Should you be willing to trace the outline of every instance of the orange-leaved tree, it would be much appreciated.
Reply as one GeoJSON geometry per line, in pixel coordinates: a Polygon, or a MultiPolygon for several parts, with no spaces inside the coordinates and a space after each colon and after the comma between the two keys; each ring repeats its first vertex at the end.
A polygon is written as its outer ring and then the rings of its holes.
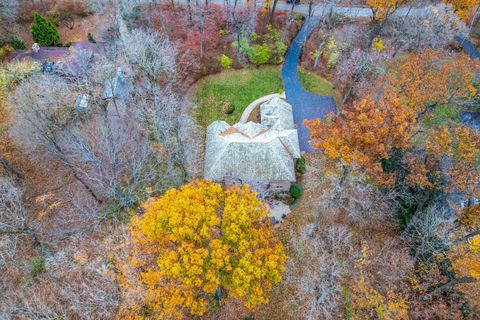
{"type": "Polygon", "coordinates": [[[348,168],[357,168],[366,172],[369,177],[380,184],[393,184],[393,175],[382,171],[382,160],[387,159],[394,148],[404,148],[408,146],[413,124],[415,123],[415,113],[403,105],[395,98],[377,103],[370,97],[346,107],[340,116],[332,116],[330,120],[322,122],[320,119],[304,122],[310,130],[312,147],[322,150],[328,158],[339,160],[342,165],[348,168]]]}
{"type": "MultiPolygon", "coordinates": [[[[428,50],[419,54],[410,54],[389,63],[389,71],[375,86],[373,92],[367,94],[367,98],[344,107],[340,116],[331,115],[326,122],[319,119],[305,122],[310,131],[312,147],[322,151],[328,158],[339,160],[343,166],[361,169],[378,184],[387,185],[394,182],[394,175],[384,170],[382,163],[391,157],[393,151],[409,149],[419,141],[412,141],[415,133],[421,130],[420,121],[437,106],[472,97],[477,93],[472,84],[474,65],[465,55],[449,56],[437,51],[428,50]]],[[[420,173],[427,170],[416,170],[417,180],[424,186],[430,185],[425,178],[420,177],[420,173]]]]}
{"type": "Polygon", "coordinates": [[[446,190],[449,192],[461,192],[472,199],[479,194],[480,190],[480,134],[473,129],[462,125],[448,127],[446,126],[441,126],[432,131],[427,137],[425,146],[427,155],[431,155],[440,160],[445,156],[449,159],[443,172],[446,184],[446,190]]]}
{"type": "Polygon", "coordinates": [[[448,55],[441,51],[430,49],[418,54],[407,54],[396,60],[391,61],[388,65],[390,69],[382,83],[376,87],[384,86],[384,92],[392,92],[399,97],[400,101],[416,111],[421,112],[433,105],[440,105],[449,103],[457,99],[463,99],[472,97],[476,94],[476,90],[472,83],[474,79],[475,62],[472,62],[466,54],[448,55]]]}
{"type": "Polygon", "coordinates": [[[458,276],[462,276],[467,278],[471,282],[476,281],[480,281],[480,234],[471,239],[467,242],[462,243],[454,247],[453,252],[453,256],[455,257],[452,262],[454,269],[458,276]]]}
{"type": "MultiPolygon", "coordinates": [[[[473,201],[469,201],[464,208],[459,208],[457,211],[457,215],[460,225],[470,232],[479,233],[480,235],[480,203],[473,201]]],[[[476,195],[476,199],[480,199],[480,192],[476,195]]]]}
{"type": "Polygon", "coordinates": [[[456,232],[460,237],[454,243],[450,249],[448,255],[452,264],[454,275],[448,282],[436,288],[433,294],[440,294],[452,287],[467,283],[477,283],[477,287],[476,291],[478,292],[478,284],[480,281],[480,226],[479,222],[480,210],[480,204],[470,204],[465,208],[458,211],[462,214],[458,216],[461,228],[456,232]]]}
{"type": "Polygon", "coordinates": [[[188,315],[200,316],[205,313],[210,302],[220,293],[243,299],[246,306],[251,309],[260,304],[268,303],[267,293],[281,280],[281,275],[285,268],[286,256],[282,245],[274,234],[267,207],[247,185],[223,190],[220,185],[209,181],[195,181],[178,189],[171,189],[160,198],[148,204],[144,215],[133,217],[130,224],[131,236],[131,251],[129,266],[137,276],[122,276],[119,283],[124,287],[126,296],[141,292],[139,301],[135,304],[126,299],[127,304],[121,308],[120,315],[124,318],[141,318],[145,313],[157,319],[180,319],[188,315]]]}
{"type": "Polygon", "coordinates": [[[401,5],[408,3],[411,0],[367,0],[366,3],[371,10],[372,11],[370,27],[370,34],[368,43],[366,48],[371,48],[373,43],[374,39],[378,39],[382,32],[382,30],[387,21],[401,5]]]}
{"type": "Polygon", "coordinates": [[[388,18],[399,6],[408,2],[410,0],[367,0],[367,5],[372,11],[372,20],[380,22],[388,18]]]}

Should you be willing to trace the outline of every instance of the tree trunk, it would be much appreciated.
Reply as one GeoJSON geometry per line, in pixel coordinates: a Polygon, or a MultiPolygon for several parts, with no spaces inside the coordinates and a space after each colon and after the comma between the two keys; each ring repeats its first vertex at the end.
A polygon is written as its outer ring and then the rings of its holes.
{"type": "Polygon", "coordinates": [[[103,201],[98,197],[90,186],[80,177],[72,164],[67,158],[65,154],[56,141],[52,140],[51,141],[53,145],[53,146],[60,156],[60,158],[66,165],[69,170],[72,174],[75,179],[82,184],[82,185],[92,197],[96,200],[98,204],[101,204],[103,201]]]}
{"type": "MultiPolygon", "coordinates": [[[[313,2],[315,1],[311,0],[309,1],[308,10],[308,17],[312,17],[313,13],[313,2]]],[[[296,1],[294,0],[293,0],[294,2],[296,1]]]]}
{"type": "Polygon", "coordinates": [[[320,44],[317,50],[317,56],[315,58],[313,68],[315,70],[317,68],[320,56],[320,53],[323,47],[326,43],[328,38],[327,34],[320,44]]]}
{"type": "Polygon", "coordinates": [[[192,13],[191,0],[187,0],[188,13],[189,17],[189,25],[192,26],[193,26],[193,18],[192,13]]]}
{"type": "Polygon", "coordinates": [[[468,31],[466,35],[467,39],[469,37],[474,24],[480,7],[480,5],[476,7],[475,13],[468,28],[468,31]]]}
{"type": "Polygon", "coordinates": [[[43,14],[47,13],[48,11],[48,9],[46,5],[44,0],[40,0],[41,10],[43,14]]]}
{"type": "Polygon", "coordinates": [[[455,278],[446,283],[443,284],[438,287],[429,293],[430,296],[433,297],[437,296],[441,294],[455,286],[459,284],[461,284],[477,282],[478,280],[472,277],[464,277],[460,278],[455,278]]]}
{"type": "Polygon", "coordinates": [[[241,32],[237,31],[236,38],[237,46],[236,50],[237,56],[237,63],[240,64],[241,56],[241,54],[240,49],[241,51],[240,44],[241,44],[240,39],[240,33],[241,32]]]}
{"type": "Polygon", "coordinates": [[[274,22],[274,17],[278,0],[274,0],[272,7],[272,9],[270,15],[270,20],[269,22],[272,26],[274,22]]]}
{"type": "Polygon", "coordinates": [[[290,11],[291,15],[294,11],[295,5],[296,5],[295,0],[293,0],[292,3],[291,9],[290,11]]]}
{"type": "Polygon", "coordinates": [[[368,52],[372,46],[373,42],[373,41],[381,32],[382,28],[382,24],[375,20],[372,20],[370,29],[371,27],[369,38],[367,44],[366,48],[365,46],[365,51],[368,52]]]}
{"type": "Polygon", "coordinates": [[[200,60],[203,61],[204,51],[204,33],[205,25],[204,27],[205,22],[204,18],[205,19],[203,10],[200,8],[201,11],[199,24],[199,28],[200,52],[200,60]]]}
{"type": "Polygon", "coordinates": [[[351,83],[348,86],[346,91],[345,89],[345,93],[342,99],[342,105],[344,105],[348,100],[349,99],[353,89],[353,84],[354,83],[357,82],[354,80],[352,80],[353,83],[351,83]]]}
{"type": "Polygon", "coordinates": [[[20,180],[24,178],[22,174],[17,171],[10,165],[6,159],[1,156],[0,157],[0,163],[2,166],[5,172],[6,172],[15,176],[15,178],[20,180]]]}

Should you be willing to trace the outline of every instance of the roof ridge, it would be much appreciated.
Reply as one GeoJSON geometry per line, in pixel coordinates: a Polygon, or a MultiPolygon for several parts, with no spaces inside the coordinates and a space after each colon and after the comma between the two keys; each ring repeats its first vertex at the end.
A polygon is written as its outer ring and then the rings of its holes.
{"type": "MultiPolygon", "coordinates": [[[[288,172],[290,171],[287,165],[283,159],[286,159],[283,157],[279,156],[278,151],[273,149],[273,145],[271,144],[270,143],[269,147],[274,155],[276,155],[274,156],[280,160],[276,161],[281,164],[283,166],[284,172],[288,172]]],[[[280,142],[283,144],[281,141],[280,142]]]]}
{"type": "Polygon", "coordinates": [[[282,145],[285,149],[287,153],[288,153],[290,157],[294,158],[294,156],[290,149],[287,146],[284,142],[282,138],[285,138],[283,137],[278,137],[279,140],[282,145]]]}

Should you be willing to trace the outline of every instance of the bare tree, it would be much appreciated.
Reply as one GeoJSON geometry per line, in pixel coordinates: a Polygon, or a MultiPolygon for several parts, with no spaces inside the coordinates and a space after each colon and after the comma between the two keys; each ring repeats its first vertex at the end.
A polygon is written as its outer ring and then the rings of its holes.
{"type": "MultiPolygon", "coordinates": [[[[19,127],[23,130],[16,133],[18,138],[34,149],[43,145],[57,161],[63,163],[73,176],[98,203],[107,200],[117,201],[121,207],[128,207],[134,204],[144,196],[144,189],[159,171],[152,170],[151,163],[156,161],[151,152],[150,141],[136,110],[127,106],[124,102],[133,91],[121,84],[118,74],[97,66],[93,72],[99,74],[100,79],[85,78],[76,83],[68,82],[59,77],[51,75],[35,77],[19,85],[12,99],[19,109],[19,127]],[[120,95],[125,96],[125,100],[120,99],[120,95]]],[[[38,157],[42,152],[33,152],[38,157]]]]}
{"type": "Polygon", "coordinates": [[[465,33],[467,27],[452,10],[451,6],[441,3],[431,7],[432,14],[426,17],[409,16],[407,19],[404,17],[392,17],[385,26],[385,32],[387,36],[391,36],[394,49],[392,56],[396,56],[400,52],[404,50],[411,51],[419,51],[427,48],[440,49],[446,48],[454,39],[457,33],[465,33]]]}
{"type": "Polygon", "coordinates": [[[131,65],[138,71],[139,80],[138,85],[130,103],[137,105],[142,113],[143,120],[151,130],[155,141],[161,144],[166,154],[169,175],[176,177],[179,173],[184,176],[188,171],[188,164],[198,156],[198,147],[191,141],[195,141],[196,127],[188,111],[184,109],[175,87],[178,82],[180,69],[178,71],[177,62],[178,52],[174,44],[165,36],[159,36],[150,31],[136,29],[129,33],[124,27],[121,36],[126,55],[131,65]]]}
{"type": "Polygon", "coordinates": [[[447,208],[438,205],[434,205],[414,215],[403,232],[403,239],[413,251],[415,259],[433,262],[433,255],[435,252],[447,250],[453,241],[452,233],[454,229],[454,219],[450,218],[447,208]]]}
{"type": "MultiPolygon", "coordinates": [[[[5,276],[0,279],[0,313],[3,319],[31,319],[36,320],[53,319],[114,319],[119,297],[119,293],[115,280],[108,271],[108,263],[106,259],[101,259],[90,256],[92,252],[74,247],[66,247],[46,257],[43,261],[44,267],[42,271],[34,276],[24,273],[25,278],[30,278],[27,285],[15,286],[15,278],[5,276]]],[[[101,243],[95,242],[98,251],[107,250],[101,243]]],[[[18,268],[16,272],[25,272],[24,268],[18,268]]],[[[100,252],[96,252],[98,257],[102,256],[100,252]]],[[[88,239],[93,244],[94,240],[88,239]]],[[[20,266],[25,265],[21,261],[20,266]]]]}
{"type": "Polygon", "coordinates": [[[326,32],[321,36],[321,40],[317,49],[317,53],[314,62],[313,68],[316,69],[321,55],[322,50],[329,40],[333,33],[335,28],[345,22],[347,20],[343,16],[333,11],[332,6],[335,5],[328,0],[326,11],[324,15],[323,14],[319,26],[320,31],[322,27],[326,32]]]}
{"type": "Polygon", "coordinates": [[[142,75],[146,77],[149,82],[147,85],[152,85],[157,81],[161,81],[163,84],[171,86],[175,85],[178,78],[177,60],[178,50],[172,41],[166,35],[159,35],[151,31],[145,31],[140,29],[136,29],[129,31],[126,29],[125,24],[120,21],[120,40],[130,64],[138,68],[142,75]]]}
{"type": "Polygon", "coordinates": [[[356,98],[359,93],[369,92],[372,85],[378,76],[385,73],[385,62],[387,58],[387,54],[374,51],[366,52],[359,49],[354,49],[347,53],[342,55],[342,59],[338,63],[336,70],[336,82],[340,88],[344,85],[342,104],[344,104],[352,98],[356,98]]]}
{"type": "Polygon", "coordinates": [[[230,29],[233,30],[234,40],[236,44],[237,61],[240,62],[241,60],[241,39],[244,37],[248,37],[253,30],[255,30],[256,25],[256,11],[242,5],[239,0],[234,0],[233,6],[228,6],[227,15],[227,21],[230,29]]]}
{"type": "MultiPolygon", "coordinates": [[[[5,236],[20,236],[25,235],[29,237],[34,241],[35,245],[40,245],[40,242],[37,236],[37,232],[34,226],[31,225],[26,210],[23,205],[22,195],[22,191],[16,187],[8,180],[4,178],[0,178],[0,237],[5,236]]],[[[3,252],[0,252],[0,261],[3,254],[3,252]]]]}
{"type": "Polygon", "coordinates": [[[346,227],[337,225],[330,226],[316,234],[314,238],[310,237],[307,232],[294,233],[290,234],[290,241],[292,250],[290,258],[287,263],[287,268],[284,285],[294,289],[294,295],[290,297],[288,307],[296,317],[309,320],[320,319],[337,319],[339,310],[342,306],[342,279],[349,270],[349,265],[352,261],[353,245],[353,238],[351,233],[346,227]]]}
{"type": "Polygon", "coordinates": [[[97,202],[102,203],[100,197],[96,194],[92,188],[81,176],[68,156],[64,147],[60,142],[60,136],[72,133],[72,124],[76,123],[80,119],[80,114],[73,108],[76,97],[74,92],[70,89],[68,83],[60,78],[49,75],[40,75],[23,82],[19,85],[11,98],[12,105],[17,105],[21,120],[26,131],[23,138],[29,145],[34,146],[34,142],[32,138],[37,141],[46,143],[48,150],[59,160],[64,163],[73,176],[91,195],[97,202]]]}
{"type": "Polygon", "coordinates": [[[0,41],[6,41],[13,31],[12,28],[17,18],[18,13],[20,6],[18,0],[2,0],[0,3],[0,41]]]}
{"type": "Polygon", "coordinates": [[[22,179],[23,177],[23,175],[15,169],[3,155],[0,155],[0,164],[3,169],[7,174],[11,174],[13,176],[18,179],[22,179]]]}
{"type": "Polygon", "coordinates": [[[209,9],[207,5],[197,4],[195,7],[193,18],[193,22],[195,27],[198,29],[199,33],[200,59],[203,59],[204,55],[204,46],[205,31],[207,27],[210,22],[211,15],[208,13],[209,9]]]}

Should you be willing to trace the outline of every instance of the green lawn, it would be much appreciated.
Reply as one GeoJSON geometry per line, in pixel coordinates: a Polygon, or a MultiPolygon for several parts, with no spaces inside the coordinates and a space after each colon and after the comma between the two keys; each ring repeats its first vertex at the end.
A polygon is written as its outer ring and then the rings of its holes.
{"type": "MultiPolygon", "coordinates": [[[[218,74],[208,76],[200,80],[196,89],[193,95],[193,100],[198,106],[195,113],[198,123],[204,127],[206,127],[215,120],[223,120],[230,124],[238,122],[244,109],[252,102],[257,99],[268,94],[276,93],[284,89],[281,77],[281,66],[264,66],[259,68],[252,67],[238,70],[229,69],[218,74]],[[224,111],[233,107],[233,111],[229,114],[224,111]]],[[[341,98],[330,82],[319,76],[301,69],[300,70],[300,78],[305,89],[313,93],[320,95],[333,95],[338,106],[341,98]]]]}
{"type": "Polygon", "coordinates": [[[339,109],[341,106],[341,98],[339,93],[335,89],[332,83],[325,79],[311,72],[309,72],[302,68],[299,68],[299,74],[300,80],[304,88],[308,91],[315,94],[325,96],[333,96],[339,109]]]}
{"type": "Polygon", "coordinates": [[[215,75],[207,76],[199,82],[198,87],[193,96],[194,102],[199,106],[196,110],[196,115],[198,123],[205,127],[216,120],[223,120],[230,124],[238,122],[244,109],[253,101],[265,95],[279,92],[279,90],[283,90],[283,85],[281,77],[281,70],[279,66],[265,66],[258,68],[249,68],[238,70],[227,70],[215,75]],[[235,108],[231,114],[226,114],[223,110],[228,108],[230,106],[235,108]]]}
{"type": "Polygon", "coordinates": [[[446,123],[449,121],[456,122],[460,122],[460,114],[459,116],[460,110],[455,105],[441,105],[434,108],[432,112],[431,112],[424,118],[423,122],[426,127],[430,129],[446,123]]]}

